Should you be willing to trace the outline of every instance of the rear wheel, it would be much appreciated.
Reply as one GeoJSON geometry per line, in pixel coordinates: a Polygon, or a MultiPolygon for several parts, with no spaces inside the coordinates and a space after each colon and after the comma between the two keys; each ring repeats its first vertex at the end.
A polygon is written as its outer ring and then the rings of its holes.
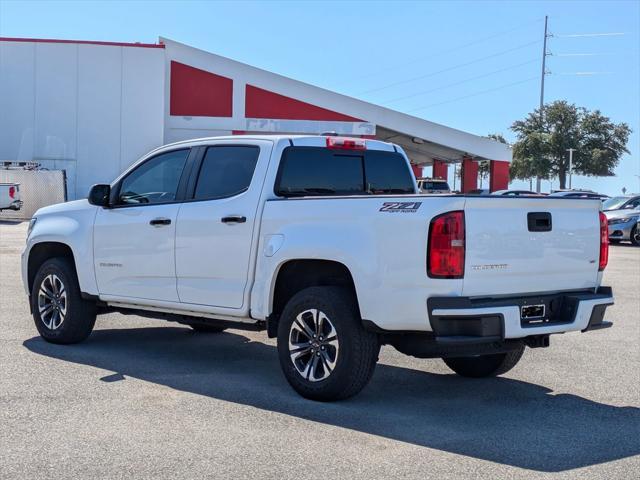
{"type": "Polygon", "coordinates": [[[502,375],[512,369],[520,361],[525,349],[524,343],[517,349],[505,353],[475,356],[463,357],[443,358],[444,363],[457,374],[465,377],[478,378],[502,375]]]}
{"type": "Polygon", "coordinates": [[[97,311],[95,303],[82,298],[75,270],[71,262],[65,258],[58,257],[45,261],[36,274],[33,282],[31,294],[31,305],[32,313],[36,327],[42,338],[51,343],[64,344],[70,344],[79,342],[85,339],[90,335],[95,323],[97,311]]]}
{"type": "Polygon", "coordinates": [[[292,387],[302,396],[313,400],[326,401],[345,399],[358,393],[366,386],[373,374],[380,349],[377,336],[363,328],[353,296],[346,290],[335,287],[312,287],[303,290],[293,296],[287,304],[280,318],[278,328],[278,350],[280,363],[285,376],[292,387]]]}
{"type": "Polygon", "coordinates": [[[633,227],[630,235],[630,239],[631,243],[635,246],[640,246],[640,230],[637,225],[633,227]]]}

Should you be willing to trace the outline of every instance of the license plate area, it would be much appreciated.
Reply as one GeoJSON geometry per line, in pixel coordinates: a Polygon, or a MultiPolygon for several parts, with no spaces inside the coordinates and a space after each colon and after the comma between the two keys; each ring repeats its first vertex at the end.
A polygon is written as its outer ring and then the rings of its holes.
{"type": "Polygon", "coordinates": [[[534,305],[525,305],[521,306],[521,321],[528,321],[528,323],[544,323],[545,313],[546,309],[545,304],[538,304],[534,305]]]}
{"type": "Polygon", "coordinates": [[[529,297],[522,300],[519,305],[520,309],[521,323],[521,327],[531,327],[552,325],[572,322],[575,316],[575,312],[577,305],[576,299],[572,297],[563,295],[547,295],[538,297],[529,297]]]}

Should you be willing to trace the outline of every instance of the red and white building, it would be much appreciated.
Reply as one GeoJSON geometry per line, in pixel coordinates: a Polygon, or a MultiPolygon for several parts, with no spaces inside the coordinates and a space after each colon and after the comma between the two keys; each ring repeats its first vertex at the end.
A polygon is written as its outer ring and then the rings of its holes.
{"type": "Polygon", "coordinates": [[[199,137],[249,133],[301,133],[316,134],[331,131],[346,135],[387,140],[402,145],[419,172],[423,166],[433,166],[433,176],[446,178],[449,163],[462,163],[462,192],[477,188],[478,161],[490,161],[490,189],[507,189],[511,150],[504,144],[313,86],[164,38],[155,44],[9,38],[0,39],[0,161],[36,161],[46,168],[67,170],[69,199],[84,197],[93,183],[109,182],[141,155],[162,144],[199,137]]]}

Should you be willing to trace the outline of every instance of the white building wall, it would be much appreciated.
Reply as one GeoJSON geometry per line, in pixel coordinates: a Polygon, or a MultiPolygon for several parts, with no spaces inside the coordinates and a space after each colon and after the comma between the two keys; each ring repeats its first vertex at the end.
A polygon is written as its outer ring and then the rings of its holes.
{"type": "Polygon", "coordinates": [[[45,168],[66,170],[69,199],[85,197],[93,183],[109,183],[125,168],[146,152],[162,144],[164,136],[164,49],[75,43],[24,42],[0,41],[0,160],[37,161],[45,168]]]}

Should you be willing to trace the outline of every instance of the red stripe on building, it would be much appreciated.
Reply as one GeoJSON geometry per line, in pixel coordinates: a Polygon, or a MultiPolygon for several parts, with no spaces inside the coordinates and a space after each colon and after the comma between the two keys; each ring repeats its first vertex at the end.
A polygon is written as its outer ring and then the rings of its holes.
{"type": "Polygon", "coordinates": [[[180,116],[232,117],[232,102],[233,80],[229,78],[218,75],[177,62],[171,60],[170,101],[170,114],[180,116]]]}
{"type": "Polygon", "coordinates": [[[266,90],[250,85],[246,85],[245,112],[246,118],[263,118],[274,119],[297,120],[336,121],[359,122],[362,120],[314,105],[266,90]]]}
{"type": "Polygon", "coordinates": [[[152,44],[132,42],[114,42],[100,41],[78,40],[52,39],[24,38],[8,37],[0,37],[0,41],[13,42],[49,43],[74,44],[100,45],[105,46],[139,47],[140,48],[165,48],[165,44],[152,44]]]}

